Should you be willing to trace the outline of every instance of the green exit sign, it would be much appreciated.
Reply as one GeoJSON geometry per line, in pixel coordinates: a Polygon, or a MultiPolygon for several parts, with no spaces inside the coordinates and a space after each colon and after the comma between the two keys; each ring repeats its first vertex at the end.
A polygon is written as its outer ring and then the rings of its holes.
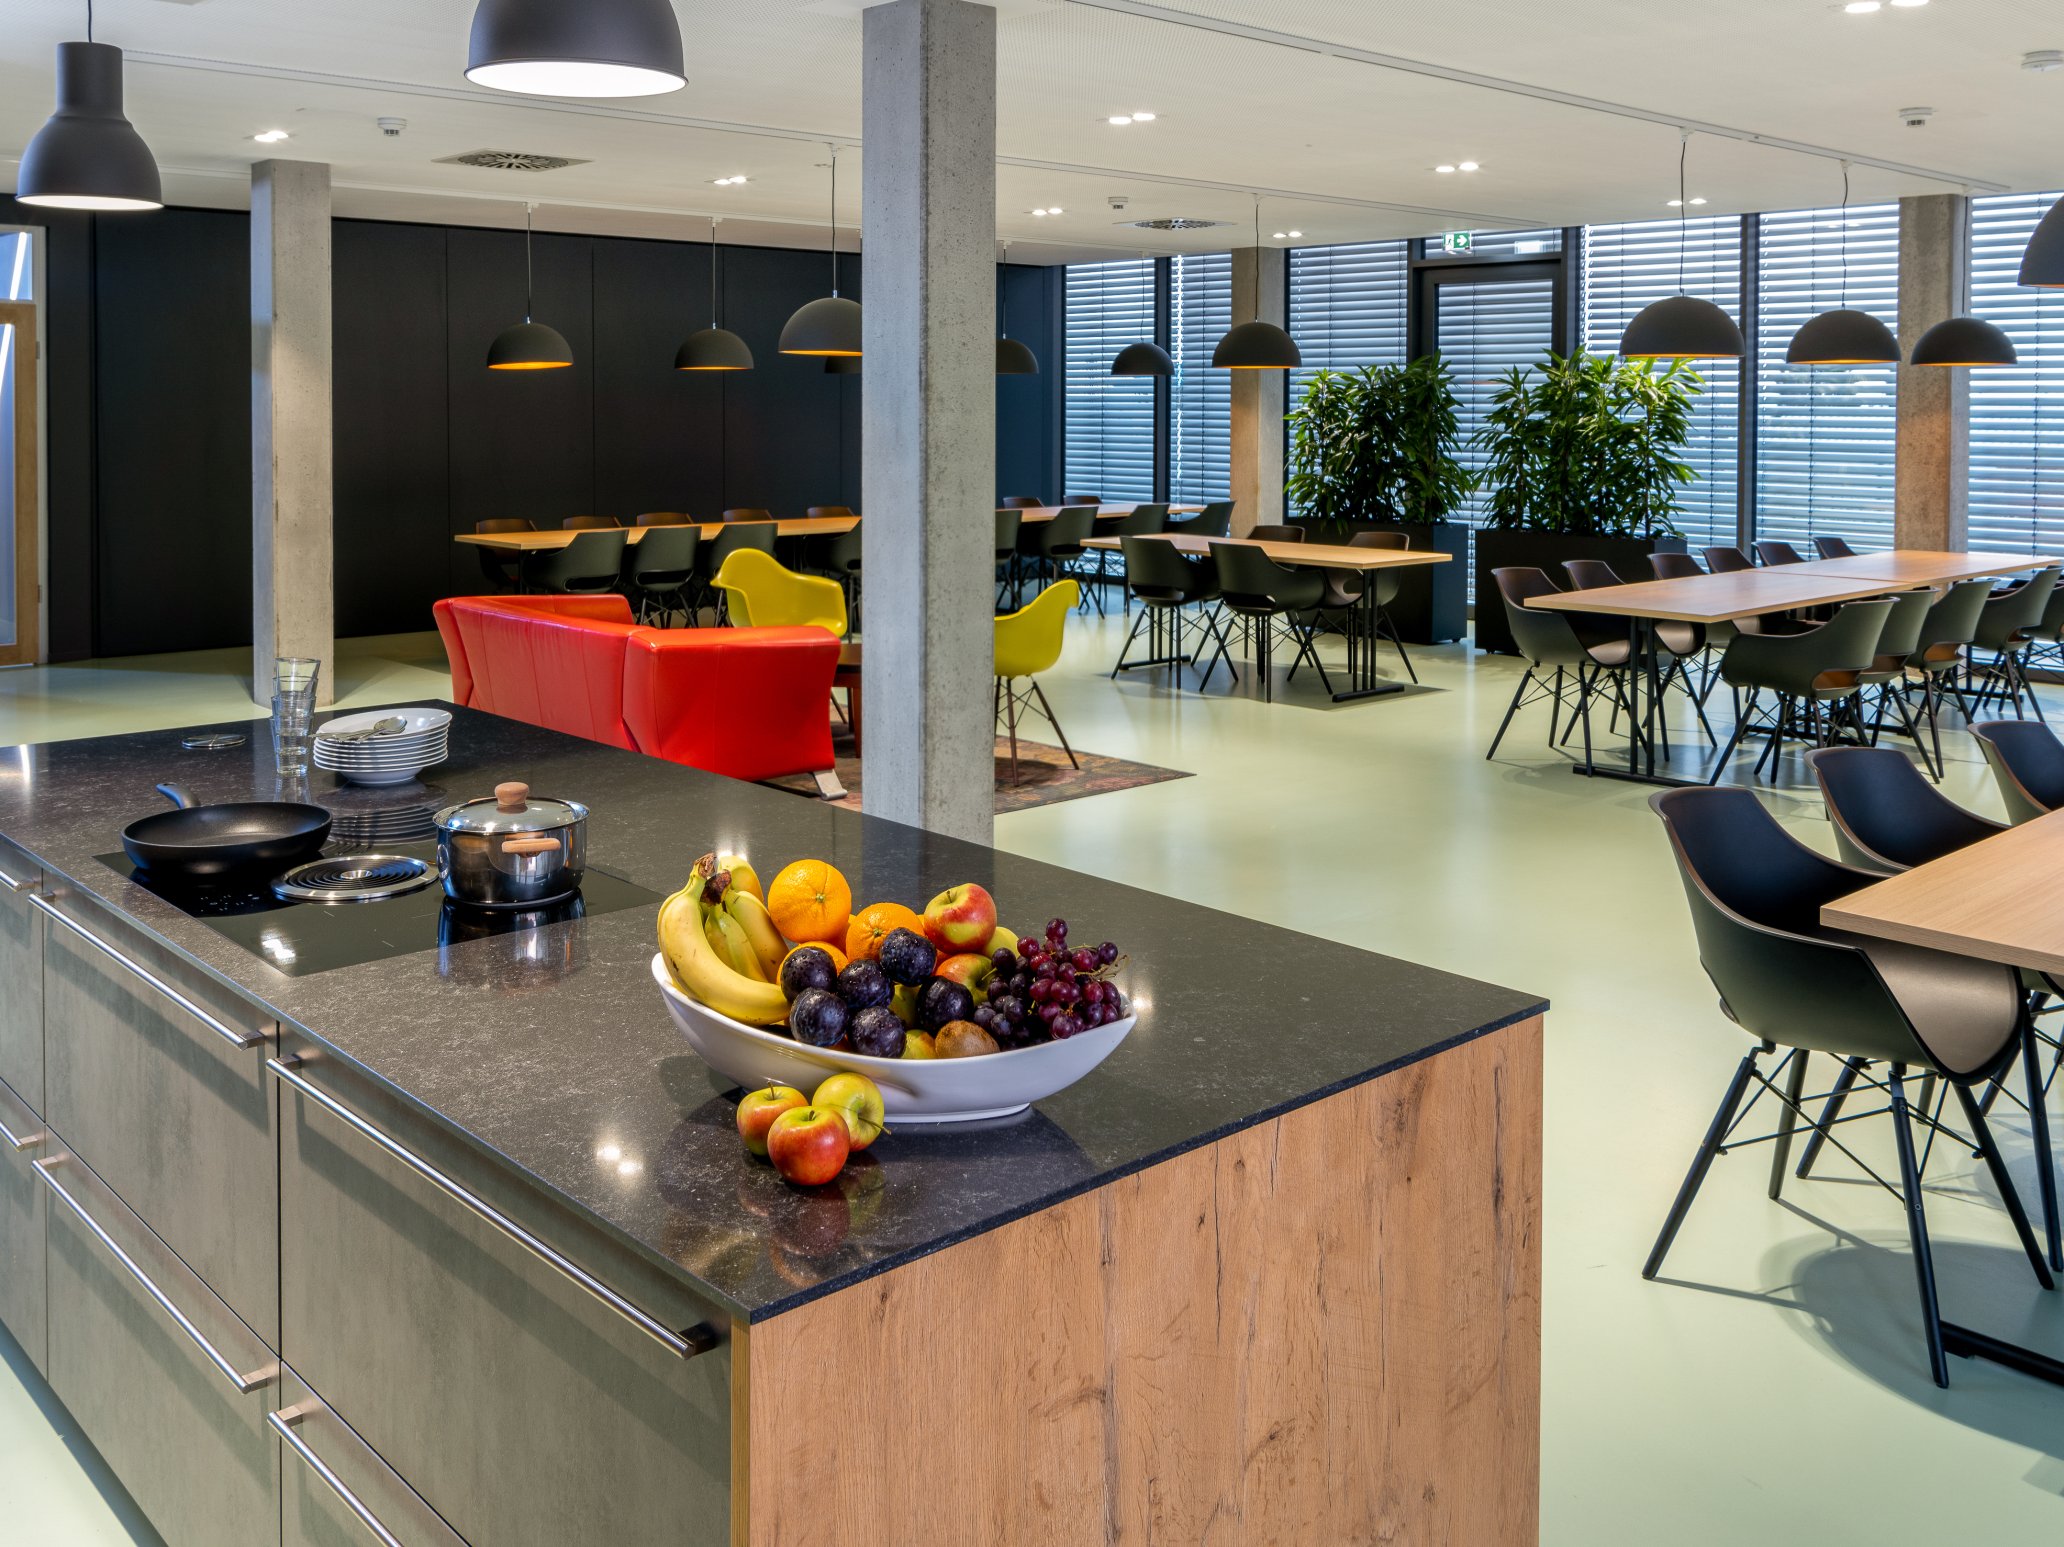
{"type": "Polygon", "coordinates": [[[1473,234],[1468,231],[1453,231],[1444,233],[1441,240],[1443,252],[1452,254],[1469,253],[1473,247],[1473,234]]]}

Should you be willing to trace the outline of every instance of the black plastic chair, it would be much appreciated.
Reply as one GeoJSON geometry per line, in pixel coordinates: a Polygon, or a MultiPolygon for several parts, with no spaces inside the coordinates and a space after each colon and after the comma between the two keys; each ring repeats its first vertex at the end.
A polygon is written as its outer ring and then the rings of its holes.
{"type": "Polygon", "coordinates": [[[1804,555],[1793,545],[1788,542],[1773,540],[1759,540],[1754,545],[1758,558],[1763,566],[1778,566],[1805,562],[1804,555]]]}
{"type": "Polygon", "coordinates": [[[1220,658],[1225,658],[1235,686],[1239,675],[1227,655],[1219,614],[1222,595],[1215,562],[1188,557],[1171,542],[1149,536],[1121,536],[1120,542],[1128,594],[1142,604],[1111,674],[1114,680],[1120,672],[1156,666],[1194,665],[1213,642],[1222,650],[1198,680],[1199,689],[1206,685],[1220,658]],[[1169,653],[1129,664],[1127,657],[1144,627],[1158,646],[1165,640],[1169,653]],[[1174,631],[1164,637],[1162,627],[1174,631]]]}
{"type": "Polygon", "coordinates": [[[625,529],[615,527],[605,530],[583,530],[560,548],[540,551],[527,556],[523,569],[524,582],[531,590],[551,594],[598,594],[613,591],[619,583],[623,553],[629,537],[625,529]]]}
{"type": "MultiPolygon", "coordinates": [[[[1704,625],[1658,619],[1653,626],[1653,637],[1660,643],[1664,656],[1659,661],[1661,687],[1666,692],[1676,686],[1691,701],[1709,744],[1717,744],[1703,708],[1712,673],[1709,665],[1698,685],[1693,684],[1687,662],[1707,654],[1710,634],[1704,625]]],[[[1563,567],[1571,582],[1571,588],[1578,591],[1600,589],[1625,583],[1607,561],[1596,559],[1563,560],[1563,567]]],[[[1651,555],[1651,567],[1659,555],[1651,555]]]]}
{"type": "Polygon", "coordinates": [[[806,517],[810,519],[858,519],[858,514],[849,507],[842,505],[806,507],[806,517]]]}
{"type": "MultiPolygon", "coordinates": [[[[1103,523],[1097,535],[1120,538],[1160,534],[1168,528],[1168,506],[1164,503],[1145,503],[1136,506],[1125,516],[1103,523]]],[[[1077,578],[1098,581],[1097,603],[1100,614],[1105,610],[1100,583],[1108,581],[1114,573],[1111,564],[1112,554],[1107,550],[1099,549],[1092,552],[1086,549],[1077,563],[1077,578]],[[1095,560],[1095,568],[1089,568],[1090,559],[1095,560]]],[[[1124,607],[1130,613],[1131,591],[1126,589],[1124,607]]],[[[1123,568],[1116,571],[1122,581],[1123,568]]]]}
{"type": "Polygon", "coordinates": [[[1755,568],[1754,562],[1738,547],[1721,545],[1705,547],[1702,551],[1708,570],[1713,573],[1725,573],[1745,571],[1755,568]]]}
{"type": "Polygon", "coordinates": [[[1601,675],[1611,682],[1615,708],[1626,707],[1622,677],[1631,658],[1631,644],[1624,621],[1534,609],[1527,605],[1533,598],[1560,593],[1546,573],[1532,567],[1502,567],[1492,570],[1515,645],[1528,664],[1485,757],[1494,758],[1513,719],[1521,709],[1546,700],[1552,703],[1548,741],[1551,748],[1558,746],[1557,731],[1562,711],[1568,709],[1571,724],[1583,726],[1585,765],[1594,760],[1590,704],[1599,689],[1601,675]]]}
{"type": "Polygon", "coordinates": [[[994,513],[994,577],[996,588],[994,607],[999,616],[1012,603],[1017,593],[1018,540],[1023,529],[1023,510],[1030,507],[1007,505],[998,508],[994,513]]]}
{"type": "Polygon", "coordinates": [[[2015,971],[2000,965],[1830,929],[1819,923],[1820,907],[1867,885],[1878,876],[1826,858],[1792,839],[1749,790],[1692,788],[1659,792],[1650,803],[1665,825],[1692,913],[1702,966],[1720,995],[1721,1010],[1757,1044],[1743,1057],[1697,1150],[1641,1273],[1654,1280],[1716,1156],[1760,1140],[1740,1138],[1740,1123],[1766,1094],[1779,1105],[1767,1190],[1779,1197],[1795,1131],[1802,1118],[1825,1142],[1856,1158],[1840,1136],[1806,1111],[1805,1079],[1810,1052],[1830,1053],[1858,1070],[1853,1081],[1886,1094],[1900,1171],[1897,1186],[1864,1169],[1903,1202],[1915,1267],[1929,1367],[1936,1385],[1947,1386],[1948,1372],[1906,1082],[1911,1070],[1946,1083],[1962,1110],[1970,1145],[1983,1158],[2039,1284],[2049,1290],[2055,1283],[1973,1089],[2006,1069],[2021,1048],[2024,1008],[2015,971]],[[1758,1062],[1781,1047],[1787,1051],[1767,1074],[1758,1062]]]}
{"type": "Polygon", "coordinates": [[[1288,524],[1264,524],[1256,527],[1246,535],[1247,539],[1255,541],[1300,542],[1306,540],[1307,530],[1304,526],[1288,524]]]}
{"type": "MultiPolygon", "coordinates": [[[[1256,545],[1240,542],[1212,542],[1210,549],[1225,609],[1239,618],[1253,647],[1266,702],[1272,702],[1271,656],[1274,636],[1280,629],[1296,647],[1289,677],[1293,680],[1298,666],[1308,659],[1315,666],[1328,693],[1332,692],[1330,679],[1315,647],[1320,608],[1326,592],[1326,575],[1319,569],[1292,568],[1278,564],[1256,545]]],[[[1228,644],[1223,638],[1207,677],[1220,659],[1230,663],[1228,644]]]]}
{"type": "Polygon", "coordinates": [[[1967,688],[1981,711],[1991,699],[2005,705],[2010,703],[2017,718],[2024,717],[2023,696],[2040,720],[2045,715],[2026,671],[2025,654],[2034,642],[2063,570],[2055,566],[2042,570],[2023,583],[1992,595],[1980,611],[1973,643],[1976,648],[1991,651],[1993,660],[1981,669],[1975,661],[1967,661],[1967,688]]]}
{"type": "Polygon", "coordinates": [[[1166,530],[1183,536],[1202,538],[1223,538],[1229,536],[1236,502],[1228,500],[1208,503],[1195,515],[1183,520],[1171,519],[1166,530]]]}
{"type": "Polygon", "coordinates": [[[775,519],[771,511],[763,508],[732,508],[721,511],[721,520],[727,523],[755,523],[770,522],[775,519]]]}
{"type": "Polygon", "coordinates": [[[1923,694],[1920,714],[1928,723],[1934,768],[1943,767],[1939,714],[1944,693],[1954,695],[1968,722],[1974,717],[1958,677],[1965,662],[1965,652],[1975,637],[1978,617],[1990,594],[1990,581],[1979,579],[1954,583],[1935,600],[1924,617],[1914,650],[1907,658],[1907,671],[1917,678],[1923,694]]]}
{"type": "Polygon", "coordinates": [[[1081,544],[1092,534],[1097,513],[1091,503],[1067,504],[1048,520],[1022,523],[1018,537],[1014,605],[1022,603],[1027,582],[1036,580],[1038,590],[1060,579],[1065,568],[1085,552],[1081,544]]]}
{"type": "Polygon", "coordinates": [[[621,527],[622,523],[616,517],[593,515],[583,515],[564,518],[560,523],[560,529],[577,531],[594,530],[607,530],[621,527]]]}
{"type": "Polygon", "coordinates": [[[1825,559],[1856,556],[1856,550],[1844,539],[1834,536],[1813,536],[1812,541],[1818,557],[1825,559]]]}
{"type": "Polygon", "coordinates": [[[697,555],[701,545],[701,527],[687,524],[661,524],[649,529],[637,543],[626,543],[621,562],[622,587],[633,604],[637,621],[644,623],[656,619],[664,626],[675,611],[687,611],[687,592],[695,577],[697,555]]]}
{"type": "Polygon", "coordinates": [[[636,525],[641,527],[662,526],[677,526],[691,524],[691,519],[686,513],[678,512],[655,511],[643,513],[636,517],[636,525]]]}
{"type": "Polygon", "coordinates": [[[691,609],[691,620],[698,619],[703,606],[712,607],[717,622],[722,625],[728,621],[728,595],[714,586],[714,579],[731,553],[752,547],[775,557],[778,523],[771,520],[731,522],[727,511],[726,522],[712,540],[702,545],[697,556],[695,571],[694,605],[691,609]]]}
{"type": "Polygon", "coordinates": [[[1932,587],[1897,593],[1877,642],[1873,664],[1863,673],[1860,706],[1867,703],[1867,724],[1871,745],[1876,746],[1886,725],[1888,711],[1895,719],[1894,729],[1912,740],[1932,778],[1939,779],[1942,771],[1922,737],[1920,725],[1905,694],[1908,664],[1919,645],[1921,633],[1939,595],[1932,587]]]}
{"type": "MultiPolygon", "coordinates": [[[[521,592],[524,588],[522,568],[525,555],[521,552],[477,546],[476,552],[484,580],[494,589],[503,592],[521,592]]],[[[493,518],[475,523],[475,532],[482,535],[507,534],[536,531],[534,521],[518,518],[493,518]]]]}
{"type": "MultiPolygon", "coordinates": [[[[1363,642],[1353,614],[1358,606],[1373,608],[1376,639],[1388,638],[1397,651],[1410,680],[1417,684],[1416,671],[1388,608],[1401,591],[1405,572],[1400,568],[1344,569],[1325,570],[1327,586],[1321,609],[1347,640],[1349,675],[1355,675],[1363,642]]],[[[1364,532],[1351,535],[1344,546],[1376,550],[1409,551],[1411,539],[1404,533],[1364,532]]]]}
{"type": "Polygon", "coordinates": [[[1007,496],[1002,499],[999,509],[1019,510],[1043,508],[1046,502],[1039,496],[1007,496]]]}
{"type": "Polygon", "coordinates": [[[1076,494],[1064,496],[1060,503],[1064,506],[1080,506],[1084,505],[1094,507],[1101,506],[1104,502],[1101,496],[1095,495],[1076,494]]]}
{"type": "Polygon", "coordinates": [[[1733,731],[1708,781],[1715,783],[1746,735],[1768,729],[1770,739],[1754,765],[1758,775],[1767,759],[1775,777],[1784,738],[1803,733],[1816,745],[1827,745],[1840,707],[1860,694],[1865,672],[1875,663],[1878,640],[1893,604],[1888,598],[1845,603],[1828,622],[1793,635],[1738,635],[1729,645],[1721,663],[1720,678],[1736,691],[1749,690],[1733,731]],[[1773,693],[1777,706],[1763,722],[1755,718],[1762,693],[1773,693]]]}
{"type": "Polygon", "coordinates": [[[1993,774],[2010,822],[2017,825],[2064,808],[2064,744],[2044,723],[2022,721],[1975,722],[1970,727],[1993,774]]]}

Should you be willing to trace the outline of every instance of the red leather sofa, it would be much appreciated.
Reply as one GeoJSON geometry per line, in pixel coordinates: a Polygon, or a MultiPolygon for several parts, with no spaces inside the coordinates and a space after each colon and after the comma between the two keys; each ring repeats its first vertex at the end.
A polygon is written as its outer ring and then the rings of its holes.
{"type": "Polygon", "coordinates": [[[454,700],[463,705],[740,779],[759,780],[799,773],[816,774],[825,786],[834,766],[829,706],[840,650],[839,640],[815,628],[709,628],[664,630],[636,626],[624,597],[604,596],[451,597],[435,603],[434,614],[451,666],[454,700]]]}

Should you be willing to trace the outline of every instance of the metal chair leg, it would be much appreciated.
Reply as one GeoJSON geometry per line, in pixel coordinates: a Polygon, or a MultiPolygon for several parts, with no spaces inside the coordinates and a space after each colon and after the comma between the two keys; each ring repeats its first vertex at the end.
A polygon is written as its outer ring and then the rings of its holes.
{"type": "Polygon", "coordinates": [[[1032,693],[1037,697],[1040,708],[1059,738],[1073,768],[1079,771],[1081,765],[1051,709],[1049,704],[1036,678],[1030,680],[1032,693]]]}
{"type": "Polygon", "coordinates": [[[1741,1061],[1701,1142],[1641,1273],[1644,1279],[1655,1279],[1732,1122],[1744,1092],[1756,1070],[1756,1063],[1764,1048],[1759,1046],[1750,1050],[1741,1061]]]}
{"type": "Polygon", "coordinates": [[[1922,1313],[1923,1329],[1932,1377],[1938,1387],[1947,1388],[1949,1382],[1931,1249],[1911,1128],[1911,1114],[1904,1092],[1904,1065],[1893,1065],[1889,1072],[1888,1085],[1902,1191],[1922,1313]]]}
{"type": "MultiPolygon", "coordinates": [[[[1521,704],[1522,697],[1533,678],[1533,667],[1529,665],[1523,675],[1486,755],[1486,760],[1494,759],[1499,746],[1521,704]]],[[[1553,738],[1553,722],[1551,722],[1551,742],[1553,738]]]]}
{"type": "Polygon", "coordinates": [[[1867,1062],[1858,1057],[1845,1060],[1827,1097],[1794,1174],[1802,1180],[1808,1176],[1857,1078],[1867,1062]]]}
{"type": "Polygon", "coordinates": [[[2032,1146],[2037,1167],[2038,1197],[2043,1216],[2049,1263],[2056,1270],[2064,1273],[2064,1240],[2060,1240],[2059,1200],[2048,1119],[2046,1089],[2041,1072],[2040,1046],[2032,1014],[2025,1014],[2022,1035],[2022,1058],[2030,1117],[2032,1146]]]}
{"type": "Polygon", "coordinates": [[[1803,1098],[1805,1078],[1810,1055],[1807,1049],[1799,1048],[1791,1051],[1787,1056],[1790,1065],[1785,1099],[1780,1105],[1777,1136],[1774,1142],[1767,1195],[1773,1200],[1779,1200],[1800,1104],[1803,1098]]]}
{"type": "Polygon", "coordinates": [[[2041,1287],[2047,1290],[2055,1289],[2055,1281],[2006,1166],[1975,1099],[1966,1085],[1954,1084],[1954,1089],[1976,1140],[1977,1146],[2041,1287]]]}

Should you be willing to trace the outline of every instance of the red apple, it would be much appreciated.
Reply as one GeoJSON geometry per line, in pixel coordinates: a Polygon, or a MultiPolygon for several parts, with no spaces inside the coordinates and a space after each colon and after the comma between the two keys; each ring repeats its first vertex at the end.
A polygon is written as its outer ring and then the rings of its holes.
{"type": "Polygon", "coordinates": [[[971,953],[946,957],[936,964],[934,975],[958,983],[967,989],[978,1006],[987,999],[987,983],[994,973],[994,963],[989,956],[971,953]]]}
{"type": "Polygon", "coordinates": [[[766,1135],[769,1157],[781,1177],[798,1186],[814,1186],[832,1182],[843,1168],[852,1147],[845,1117],[833,1108],[806,1105],[780,1113],[766,1135]]]}
{"type": "Polygon", "coordinates": [[[746,1093],[740,1102],[736,1114],[737,1131],[749,1152],[764,1159],[769,1153],[767,1134],[773,1123],[785,1112],[808,1104],[808,1098],[800,1091],[789,1086],[772,1085],[746,1093]]]}
{"type": "Polygon", "coordinates": [[[923,920],[927,937],[945,953],[985,953],[997,925],[997,911],[993,896],[978,884],[965,883],[950,888],[934,897],[926,908],[923,920]]]}

